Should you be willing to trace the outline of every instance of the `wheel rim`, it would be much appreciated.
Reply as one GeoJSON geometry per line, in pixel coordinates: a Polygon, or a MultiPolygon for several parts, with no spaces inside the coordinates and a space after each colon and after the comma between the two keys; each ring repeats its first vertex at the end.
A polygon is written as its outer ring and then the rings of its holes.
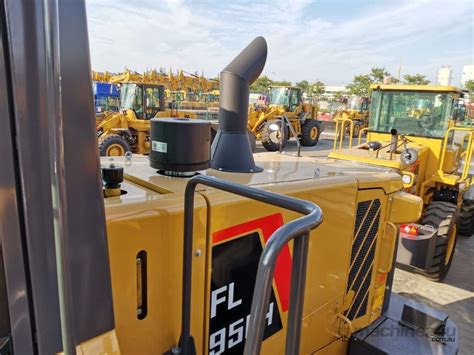
{"type": "Polygon", "coordinates": [[[316,139],[318,135],[318,131],[317,127],[312,127],[311,131],[310,132],[310,136],[312,140],[315,140],[316,139]]]}
{"type": "Polygon", "coordinates": [[[455,240],[457,232],[457,228],[456,224],[454,224],[450,234],[449,235],[446,253],[445,261],[445,265],[447,265],[451,259],[453,254],[455,242],[455,240]]]}
{"type": "Polygon", "coordinates": [[[117,144],[113,144],[109,146],[106,151],[106,156],[121,156],[125,155],[125,150],[121,145],[117,144]]]}
{"type": "Polygon", "coordinates": [[[269,135],[269,137],[272,142],[277,144],[280,143],[280,137],[281,135],[279,131],[271,131],[269,135]]]}

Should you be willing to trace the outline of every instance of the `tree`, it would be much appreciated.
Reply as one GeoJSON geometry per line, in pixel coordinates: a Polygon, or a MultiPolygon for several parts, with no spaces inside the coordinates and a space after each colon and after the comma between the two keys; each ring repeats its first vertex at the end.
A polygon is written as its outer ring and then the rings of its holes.
{"type": "Polygon", "coordinates": [[[280,81],[274,81],[273,80],[272,85],[277,86],[290,86],[293,84],[289,81],[284,80],[280,81]]]}
{"type": "Polygon", "coordinates": [[[385,75],[386,76],[390,75],[390,73],[384,70],[386,69],[384,68],[372,67],[371,72],[369,75],[373,83],[382,83],[385,75]]]}
{"type": "Polygon", "coordinates": [[[469,91],[470,94],[474,94],[474,80],[469,80],[465,82],[464,87],[465,89],[469,91]]]}
{"type": "Polygon", "coordinates": [[[419,74],[411,75],[407,74],[402,78],[404,78],[404,82],[405,84],[418,85],[426,85],[430,83],[430,82],[426,77],[425,75],[419,74]]]}
{"type": "Polygon", "coordinates": [[[295,85],[301,88],[303,92],[306,92],[307,94],[311,94],[311,86],[307,80],[303,80],[301,81],[296,83],[295,85]]]}
{"type": "Polygon", "coordinates": [[[312,84],[312,94],[316,96],[316,97],[320,97],[325,91],[325,84],[320,81],[316,81],[316,82],[312,84]]]}
{"type": "Polygon", "coordinates": [[[341,102],[344,96],[343,92],[339,91],[335,91],[337,92],[334,92],[333,96],[335,101],[337,102],[341,102]]]}
{"type": "Polygon", "coordinates": [[[260,77],[251,85],[250,90],[251,92],[264,93],[268,88],[268,87],[272,85],[273,81],[269,78],[266,76],[264,75],[260,77]]]}
{"type": "Polygon", "coordinates": [[[400,80],[399,79],[395,77],[391,77],[391,82],[392,84],[396,84],[400,83],[400,80]]]}
{"type": "Polygon", "coordinates": [[[356,77],[355,75],[353,82],[347,85],[347,88],[350,94],[360,96],[368,96],[369,94],[370,86],[373,82],[373,81],[370,75],[357,75],[356,77]]]}

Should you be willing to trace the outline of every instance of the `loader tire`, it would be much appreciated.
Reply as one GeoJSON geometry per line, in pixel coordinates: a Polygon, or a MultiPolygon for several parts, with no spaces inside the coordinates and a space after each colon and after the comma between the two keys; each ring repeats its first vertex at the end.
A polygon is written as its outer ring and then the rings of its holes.
{"type": "MultiPolygon", "coordinates": [[[[280,148],[280,139],[281,131],[280,126],[282,121],[277,119],[275,120],[270,120],[265,123],[262,130],[262,139],[261,137],[262,144],[267,151],[278,151],[280,148]],[[274,129],[273,126],[278,127],[278,129],[274,129]]],[[[283,147],[285,146],[288,140],[288,132],[285,128],[283,131],[283,136],[281,142],[283,147]]]]}
{"type": "Polygon", "coordinates": [[[471,237],[474,233],[474,200],[464,200],[462,203],[459,214],[458,223],[458,234],[467,237],[471,237]]]}
{"type": "Polygon", "coordinates": [[[314,120],[315,119],[311,119],[305,121],[302,126],[301,133],[301,137],[300,141],[302,146],[313,146],[317,144],[318,142],[321,131],[321,127],[318,121],[314,120]]]}
{"type": "MultiPolygon", "coordinates": [[[[362,128],[362,124],[358,121],[354,121],[354,125],[353,136],[351,137],[356,138],[360,137],[359,136],[360,131],[362,128]]],[[[350,125],[347,125],[345,128],[345,135],[350,136],[350,125]]]]}
{"type": "Polygon", "coordinates": [[[99,141],[99,152],[100,156],[123,156],[127,152],[131,151],[130,147],[127,141],[121,136],[117,134],[113,134],[107,136],[99,141]]]}
{"type": "Polygon", "coordinates": [[[354,125],[353,138],[358,138],[359,136],[360,131],[362,126],[360,123],[355,123],[354,125]]]}
{"type": "Polygon", "coordinates": [[[437,229],[436,246],[431,265],[425,276],[434,281],[438,282],[442,281],[447,274],[451,265],[457,240],[457,227],[456,225],[458,213],[456,205],[447,202],[435,201],[428,205],[424,213],[421,224],[425,225],[429,225],[437,229]]]}

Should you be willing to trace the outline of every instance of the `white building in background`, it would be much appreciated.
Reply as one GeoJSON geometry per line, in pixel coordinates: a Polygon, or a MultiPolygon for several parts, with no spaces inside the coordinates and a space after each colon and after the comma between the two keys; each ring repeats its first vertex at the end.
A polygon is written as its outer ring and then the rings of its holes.
{"type": "Polygon", "coordinates": [[[474,80],[474,64],[469,64],[471,65],[465,65],[463,66],[463,70],[461,78],[461,86],[464,87],[465,83],[470,80],[474,80]]]}
{"type": "Polygon", "coordinates": [[[340,93],[343,95],[347,95],[348,92],[345,86],[325,86],[325,91],[323,95],[323,96],[328,98],[332,98],[334,97],[336,93],[340,93]]]}
{"type": "Polygon", "coordinates": [[[437,84],[439,85],[443,85],[448,86],[446,85],[451,85],[452,74],[452,70],[451,66],[443,66],[438,70],[437,77],[437,84]]]}

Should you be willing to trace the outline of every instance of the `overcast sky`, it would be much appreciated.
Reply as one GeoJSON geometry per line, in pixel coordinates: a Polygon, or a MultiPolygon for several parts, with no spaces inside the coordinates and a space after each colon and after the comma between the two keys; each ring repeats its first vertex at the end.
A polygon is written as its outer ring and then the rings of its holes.
{"type": "Polygon", "coordinates": [[[141,71],[148,68],[178,68],[191,72],[203,70],[206,77],[214,77],[249,42],[258,35],[264,36],[268,43],[268,58],[264,73],[274,79],[296,81],[304,79],[311,81],[320,80],[327,85],[348,84],[356,74],[367,73],[373,66],[384,67],[395,76],[401,63],[401,74],[423,73],[434,82],[438,67],[451,64],[453,70],[453,84],[459,85],[463,64],[474,64],[474,0],[419,0],[399,1],[395,0],[349,1],[336,0],[228,1],[98,0],[87,0],[92,69],[97,70],[121,71],[125,68],[141,71]]]}

